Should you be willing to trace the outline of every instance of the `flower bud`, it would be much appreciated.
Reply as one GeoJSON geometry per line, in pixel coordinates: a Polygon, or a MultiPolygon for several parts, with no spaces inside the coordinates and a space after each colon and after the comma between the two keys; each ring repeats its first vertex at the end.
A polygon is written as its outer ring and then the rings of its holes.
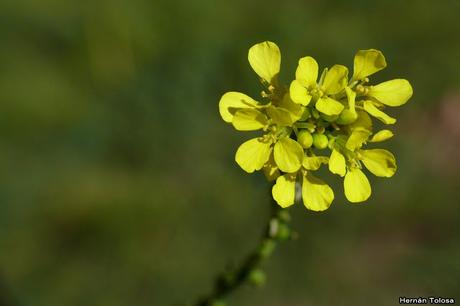
{"type": "Polygon", "coordinates": [[[289,228],[286,224],[280,224],[279,229],[277,234],[277,238],[280,240],[286,240],[290,238],[290,234],[291,232],[289,228]]]}
{"type": "Polygon", "coordinates": [[[297,140],[302,147],[305,148],[310,148],[313,143],[313,138],[311,134],[307,131],[305,130],[303,130],[298,133],[298,135],[297,140]]]}
{"type": "Polygon", "coordinates": [[[347,125],[352,123],[358,118],[357,113],[349,109],[345,109],[340,113],[339,117],[336,122],[341,125],[347,125]]]}
{"type": "Polygon", "coordinates": [[[253,284],[257,286],[261,286],[265,284],[266,280],[266,276],[264,272],[260,269],[255,269],[251,271],[249,275],[249,281],[253,284]]]}
{"type": "Polygon", "coordinates": [[[315,133],[314,135],[313,133],[313,144],[315,148],[320,149],[325,149],[328,145],[328,143],[329,141],[327,136],[323,134],[319,134],[315,133]]]}

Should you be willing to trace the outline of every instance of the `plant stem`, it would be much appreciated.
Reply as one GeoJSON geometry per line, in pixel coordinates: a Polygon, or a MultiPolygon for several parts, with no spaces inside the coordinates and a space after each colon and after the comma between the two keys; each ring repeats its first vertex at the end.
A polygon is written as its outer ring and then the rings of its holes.
{"type": "Polygon", "coordinates": [[[213,290],[208,296],[203,297],[193,304],[195,306],[211,306],[224,305],[222,300],[233,292],[238,288],[249,280],[256,285],[261,285],[264,281],[264,275],[261,269],[262,264],[269,258],[280,241],[286,240],[291,237],[291,233],[288,224],[290,217],[287,211],[282,209],[271,199],[271,212],[269,220],[263,233],[261,241],[254,251],[252,252],[242,261],[240,265],[233,269],[220,274],[216,279],[213,290]]]}

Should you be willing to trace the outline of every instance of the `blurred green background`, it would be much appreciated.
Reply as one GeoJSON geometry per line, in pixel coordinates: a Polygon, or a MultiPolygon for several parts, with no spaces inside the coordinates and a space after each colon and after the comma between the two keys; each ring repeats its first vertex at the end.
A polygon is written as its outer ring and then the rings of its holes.
{"type": "Polygon", "coordinates": [[[282,80],[291,80],[299,57],[312,54],[324,68],[339,62],[350,67],[357,49],[377,48],[384,52],[390,67],[373,77],[374,83],[399,76],[411,80],[415,94],[409,103],[388,113],[398,118],[394,139],[384,145],[397,155],[399,172],[390,180],[372,178],[373,196],[366,204],[352,205],[345,202],[339,177],[326,176],[328,182],[334,185],[336,200],[326,213],[309,212],[299,203],[290,210],[300,239],[284,244],[267,264],[268,284],[260,289],[245,287],[229,299],[230,305],[302,306],[307,305],[396,305],[400,296],[448,296],[460,299],[460,158],[460,22],[458,1],[318,1],[245,1],[96,0],[92,1],[28,0],[1,0],[0,11],[0,306],[176,305],[210,291],[212,277],[228,263],[240,260],[257,242],[268,215],[268,184],[261,174],[246,175],[234,162],[234,151],[250,135],[238,133],[220,119],[217,104],[222,93],[236,89],[257,98],[261,88],[246,59],[249,46],[264,40],[273,40],[282,48],[282,80]]]}

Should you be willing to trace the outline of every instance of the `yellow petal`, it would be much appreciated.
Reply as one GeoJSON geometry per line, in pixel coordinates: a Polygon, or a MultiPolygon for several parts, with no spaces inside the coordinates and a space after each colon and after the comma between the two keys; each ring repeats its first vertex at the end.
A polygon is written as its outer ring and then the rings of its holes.
{"type": "Polygon", "coordinates": [[[368,114],[369,113],[367,113],[363,111],[357,111],[358,119],[357,117],[356,121],[349,125],[348,128],[349,129],[352,131],[356,129],[365,129],[371,132],[372,130],[372,120],[368,114]]]}
{"type": "Polygon", "coordinates": [[[348,87],[345,88],[348,102],[348,107],[343,110],[340,114],[337,120],[337,124],[346,125],[348,125],[356,121],[358,117],[355,107],[356,92],[355,92],[351,89],[348,87]]]}
{"type": "Polygon", "coordinates": [[[302,163],[303,167],[307,170],[310,170],[315,171],[319,169],[322,164],[327,164],[329,160],[329,158],[325,156],[314,156],[308,157],[310,156],[305,156],[302,163]]]}
{"type": "Polygon", "coordinates": [[[262,170],[265,176],[268,181],[272,181],[276,179],[280,176],[280,172],[278,169],[274,160],[273,153],[271,153],[268,162],[264,165],[262,170]]]}
{"type": "Polygon", "coordinates": [[[256,109],[246,108],[248,109],[241,109],[236,112],[232,120],[232,123],[235,129],[242,131],[249,131],[261,129],[265,127],[268,123],[268,119],[263,113],[256,109]]]}
{"type": "Polygon", "coordinates": [[[381,142],[386,140],[389,139],[394,136],[393,132],[389,130],[382,130],[373,135],[373,136],[370,141],[371,142],[381,142]]]}
{"type": "Polygon", "coordinates": [[[275,184],[272,189],[272,195],[274,199],[281,207],[285,208],[294,204],[295,200],[295,191],[296,175],[289,174],[285,174],[285,175],[278,177],[275,184]]]}
{"type": "Polygon", "coordinates": [[[365,175],[360,169],[356,168],[352,168],[346,173],[344,181],[344,187],[345,195],[348,200],[353,203],[362,202],[366,200],[370,197],[371,193],[371,187],[369,181],[365,175]]]}
{"type": "Polygon", "coordinates": [[[288,137],[283,137],[277,141],[274,147],[274,158],[277,165],[280,170],[284,172],[291,173],[296,172],[301,166],[304,155],[303,149],[299,143],[288,137]]]}
{"type": "Polygon", "coordinates": [[[372,49],[367,50],[359,50],[354,58],[354,71],[353,80],[361,80],[368,76],[369,76],[385,68],[386,66],[386,61],[384,55],[378,50],[372,49]]]}
{"type": "Polygon", "coordinates": [[[372,173],[377,176],[382,177],[389,177],[393,176],[397,169],[396,161],[394,155],[390,152],[386,150],[382,149],[373,149],[369,150],[361,150],[360,152],[361,156],[360,157],[364,164],[367,169],[372,173]]]}
{"type": "Polygon", "coordinates": [[[356,92],[351,89],[351,88],[347,86],[345,89],[347,97],[348,104],[348,108],[351,110],[355,111],[355,110],[356,92]]]}
{"type": "Polygon", "coordinates": [[[316,104],[315,107],[320,112],[329,116],[339,115],[344,108],[344,105],[337,101],[331,98],[325,96],[319,99],[316,104]]]}
{"type": "Polygon", "coordinates": [[[316,85],[316,81],[318,77],[318,65],[315,59],[309,56],[300,59],[298,63],[298,66],[296,70],[296,80],[300,82],[301,85],[308,88],[308,87],[316,85]]]}
{"type": "Polygon", "coordinates": [[[256,170],[260,170],[268,160],[270,155],[271,149],[270,147],[271,143],[269,142],[263,142],[260,138],[255,138],[247,141],[242,144],[238,149],[236,153],[235,159],[239,166],[248,173],[252,173],[256,170]]]}
{"type": "Polygon", "coordinates": [[[368,113],[381,121],[386,124],[394,124],[396,121],[396,119],[389,116],[385,113],[377,108],[373,103],[372,101],[364,101],[364,105],[363,103],[364,108],[368,113]]]}
{"type": "Polygon", "coordinates": [[[274,123],[280,126],[288,126],[292,125],[295,121],[295,116],[292,116],[290,112],[287,110],[283,108],[272,106],[270,106],[266,109],[267,113],[274,123]]]}
{"type": "Polygon", "coordinates": [[[248,54],[248,59],[250,64],[252,68],[257,74],[257,75],[263,79],[267,82],[272,84],[275,83],[280,70],[281,56],[279,47],[275,43],[268,41],[266,41],[255,45],[250,48],[248,54]]]}
{"type": "Polygon", "coordinates": [[[374,86],[371,86],[367,95],[376,99],[380,102],[386,105],[391,106],[399,106],[405,104],[409,100],[413,93],[413,89],[408,81],[404,79],[396,79],[387,81],[374,86]]]}
{"type": "Polygon", "coordinates": [[[329,208],[334,198],[334,194],[332,189],[323,181],[308,173],[303,176],[302,190],[302,194],[303,202],[307,209],[315,211],[323,211],[329,208]]]}
{"type": "Polygon", "coordinates": [[[329,95],[337,94],[344,89],[348,81],[347,76],[348,78],[348,70],[346,66],[340,65],[334,65],[331,69],[327,71],[322,86],[324,92],[329,95]]]}
{"type": "Polygon", "coordinates": [[[244,108],[252,108],[257,107],[258,103],[250,97],[242,93],[238,92],[226,92],[221,98],[219,104],[219,110],[221,116],[225,122],[231,123],[234,115],[237,110],[244,108]]]}
{"type": "Polygon", "coordinates": [[[291,83],[289,91],[290,92],[290,96],[293,102],[306,106],[310,103],[312,97],[308,92],[307,88],[302,85],[301,84],[298,80],[295,80],[291,82],[291,83]]]}
{"type": "Polygon", "coordinates": [[[354,151],[362,146],[365,141],[367,140],[370,135],[369,131],[365,129],[354,129],[351,134],[346,143],[346,148],[351,151],[354,151]]]}
{"type": "Polygon", "coordinates": [[[343,177],[345,175],[346,171],[346,163],[345,158],[341,153],[334,149],[331,154],[330,158],[329,159],[329,169],[331,173],[337,174],[343,177]]]}

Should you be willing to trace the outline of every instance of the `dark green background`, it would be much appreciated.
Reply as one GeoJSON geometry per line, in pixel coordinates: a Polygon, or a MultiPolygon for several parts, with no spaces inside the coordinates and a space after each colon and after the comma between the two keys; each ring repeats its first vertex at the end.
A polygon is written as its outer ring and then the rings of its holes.
{"type": "Polygon", "coordinates": [[[372,179],[373,196],[366,204],[354,205],[345,202],[339,177],[324,176],[334,187],[336,198],[330,209],[322,214],[308,211],[299,203],[290,210],[300,239],[284,244],[267,264],[268,284],[260,289],[244,288],[229,299],[230,305],[298,306],[303,305],[397,305],[399,296],[448,296],[460,299],[460,207],[459,203],[460,143],[460,6],[458,1],[246,1],[189,1],[97,0],[93,1],[31,0],[1,0],[0,5],[0,294],[3,304],[40,306],[107,305],[166,306],[185,301],[210,290],[212,276],[228,263],[242,258],[256,243],[269,211],[268,184],[261,174],[246,175],[234,162],[234,151],[251,135],[238,133],[222,121],[218,113],[218,100],[225,91],[238,90],[257,98],[261,88],[246,59],[249,46],[264,40],[273,40],[282,48],[282,78],[286,83],[293,77],[297,59],[312,54],[324,68],[340,62],[351,68],[354,54],[358,49],[377,48],[385,53],[389,67],[372,79],[376,82],[401,76],[410,80],[415,94],[408,104],[388,112],[399,119],[394,129],[396,137],[383,145],[396,154],[399,170],[392,179],[372,179]]]}

